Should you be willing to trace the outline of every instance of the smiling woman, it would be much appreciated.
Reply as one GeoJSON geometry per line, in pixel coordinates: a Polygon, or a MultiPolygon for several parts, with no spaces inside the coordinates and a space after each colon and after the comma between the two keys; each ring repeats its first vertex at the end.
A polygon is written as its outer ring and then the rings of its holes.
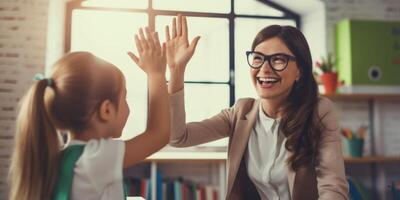
{"type": "Polygon", "coordinates": [[[264,28],[258,33],[253,41],[251,50],[246,53],[250,68],[251,80],[258,95],[258,99],[246,98],[240,99],[231,107],[223,110],[218,114],[199,121],[187,123],[185,119],[184,92],[184,72],[193,52],[193,43],[188,43],[186,18],[178,15],[178,27],[173,20],[171,40],[167,39],[167,49],[173,57],[166,60],[170,68],[171,78],[168,88],[171,98],[172,128],[170,140],[170,144],[176,147],[186,147],[200,144],[223,138],[229,138],[228,151],[228,178],[226,199],[291,199],[295,200],[310,199],[348,199],[348,187],[344,172],[344,166],[337,120],[331,103],[328,99],[318,96],[318,89],[312,73],[312,64],[310,51],[304,35],[297,29],[291,26],[270,25],[264,28]]]}

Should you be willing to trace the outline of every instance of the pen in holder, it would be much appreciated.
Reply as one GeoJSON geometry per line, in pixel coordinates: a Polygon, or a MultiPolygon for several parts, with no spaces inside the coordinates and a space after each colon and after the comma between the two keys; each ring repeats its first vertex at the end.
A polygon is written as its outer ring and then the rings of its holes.
{"type": "Polygon", "coordinates": [[[351,131],[350,129],[346,128],[342,128],[341,132],[342,134],[345,138],[346,154],[352,157],[362,157],[363,153],[363,147],[365,135],[365,127],[360,127],[357,132],[351,131]]]}

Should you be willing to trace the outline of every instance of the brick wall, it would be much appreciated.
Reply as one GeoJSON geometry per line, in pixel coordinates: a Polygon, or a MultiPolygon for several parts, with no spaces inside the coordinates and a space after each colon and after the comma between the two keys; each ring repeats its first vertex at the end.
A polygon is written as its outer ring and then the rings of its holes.
{"type": "Polygon", "coordinates": [[[48,7],[48,0],[1,0],[0,3],[0,199],[6,199],[7,190],[6,182],[9,162],[13,144],[13,137],[15,129],[15,121],[18,102],[32,82],[32,79],[35,73],[44,71],[46,48],[47,17],[48,7]]]}

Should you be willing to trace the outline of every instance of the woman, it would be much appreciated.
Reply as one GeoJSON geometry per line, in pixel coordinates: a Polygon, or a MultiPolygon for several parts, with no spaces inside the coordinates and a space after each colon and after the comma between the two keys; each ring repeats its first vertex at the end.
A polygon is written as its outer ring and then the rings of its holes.
{"type": "Polygon", "coordinates": [[[275,25],[266,27],[259,32],[253,42],[251,51],[246,52],[252,81],[259,97],[258,99],[240,99],[231,107],[212,117],[199,122],[185,123],[184,96],[183,88],[185,67],[193,54],[199,37],[195,38],[190,45],[187,39],[187,25],[185,17],[178,16],[178,26],[173,19],[172,39],[169,35],[169,28],[166,26],[167,40],[167,61],[171,74],[169,89],[171,104],[171,134],[170,145],[177,147],[185,147],[205,143],[225,137],[229,137],[228,154],[228,182],[226,199],[287,199],[300,200],[323,199],[348,199],[348,186],[345,177],[340,138],[338,131],[338,124],[334,113],[332,104],[328,99],[318,96],[317,84],[312,75],[312,61],[309,48],[304,36],[299,30],[293,27],[275,25]]]}

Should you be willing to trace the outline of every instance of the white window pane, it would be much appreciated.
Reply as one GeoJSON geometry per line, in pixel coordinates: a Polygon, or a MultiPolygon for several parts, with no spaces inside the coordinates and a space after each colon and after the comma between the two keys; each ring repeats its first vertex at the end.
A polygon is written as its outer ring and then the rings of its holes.
{"type": "Polygon", "coordinates": [[[250,68],[247,63],[245,51],[250,50],[253,40],[258,32],[265,27],[274,24],[295,26],[295,21],[291,20],[282,20],[260,19],[236,18],[235,21],[235,93],[236,99],[246,97],[257,97],[257,95],[250,78],[250,68]]]}
{"type": "Polygon", "coordinates": [[[266,4],[256,0],[235,0],[234,4],[235,10],[235,14],[251,15],[268,16],[275,16],[280,17],[284,16],[284,13],[271,7],[266,4]]]}
{"type": "Polygon", "coordinates": [[[87,0],[82,2],[82,6],[91,7],[98,7],[117,8],[127,8],[146,9],[148,6],[148,0],[87,0]]]}
{"type": "Polygon", "coordinates": [[[99,11],[85,10],[74,10],[72,19],[71,51],[89,51],[117,66],[124,74],[126,81],[128,106],[129,105],[131,112],[123,132],[122,139],[130,138],[141,132],[145,129],[147,114],[147,79],[145,74],[129,57],[125,52],[130,51],[137,53],[133,38],[139,27],[147,26],[148,20],[147,14],[137,14],[122,12],[99,11]]]}
{"type": "MultiPolygon", "coordinates": [[[[189,30],[189,42],[191,42],[194,37],[201,36],[195,52],[186,69],[185,80],[190,81],[229,81],[229,33],[228,20],[219,18],[191,17],[187,18],[189,30]]],[[[171,28],[172,16],[156,16],[156,30],[164,33],[165,27],[168,24],[171,28]]],[[[161,41],[165,41],[165,34],[159,34],[161,41]]]]}
{"type": "Polygon", "coordinates": [[[185,83],[185,96],[186,114],[186,118],[187,122],[196,121],[200,121],[204,119],[208,118],[219,113],[224,109],[229,107],[229,86],[224,84],[192,84],[185,83]]]}
{"type": "MultiPolygon", "coordinates": [[[[229,85],[213,84],[185,84],[185,98],[186,118],[187,122],[196,121],[200,121],[211,117],[215,115],[220,113],[224,109],[229,108],[229,85]]],[[[216,141],[201,145],[199,146],[220,146],[224,147],[227,146],[227,139],[222,139],[216,141]]]]}
{"type": "Polygon", "coordinates": [[[185,11],[200,12],[223,13],[228,13],[230,12],[231,2],[230,0],[200,0],[202,1],[196,0],[153,0],[153,8],[155,9],[166,10],[185,11]]]}

